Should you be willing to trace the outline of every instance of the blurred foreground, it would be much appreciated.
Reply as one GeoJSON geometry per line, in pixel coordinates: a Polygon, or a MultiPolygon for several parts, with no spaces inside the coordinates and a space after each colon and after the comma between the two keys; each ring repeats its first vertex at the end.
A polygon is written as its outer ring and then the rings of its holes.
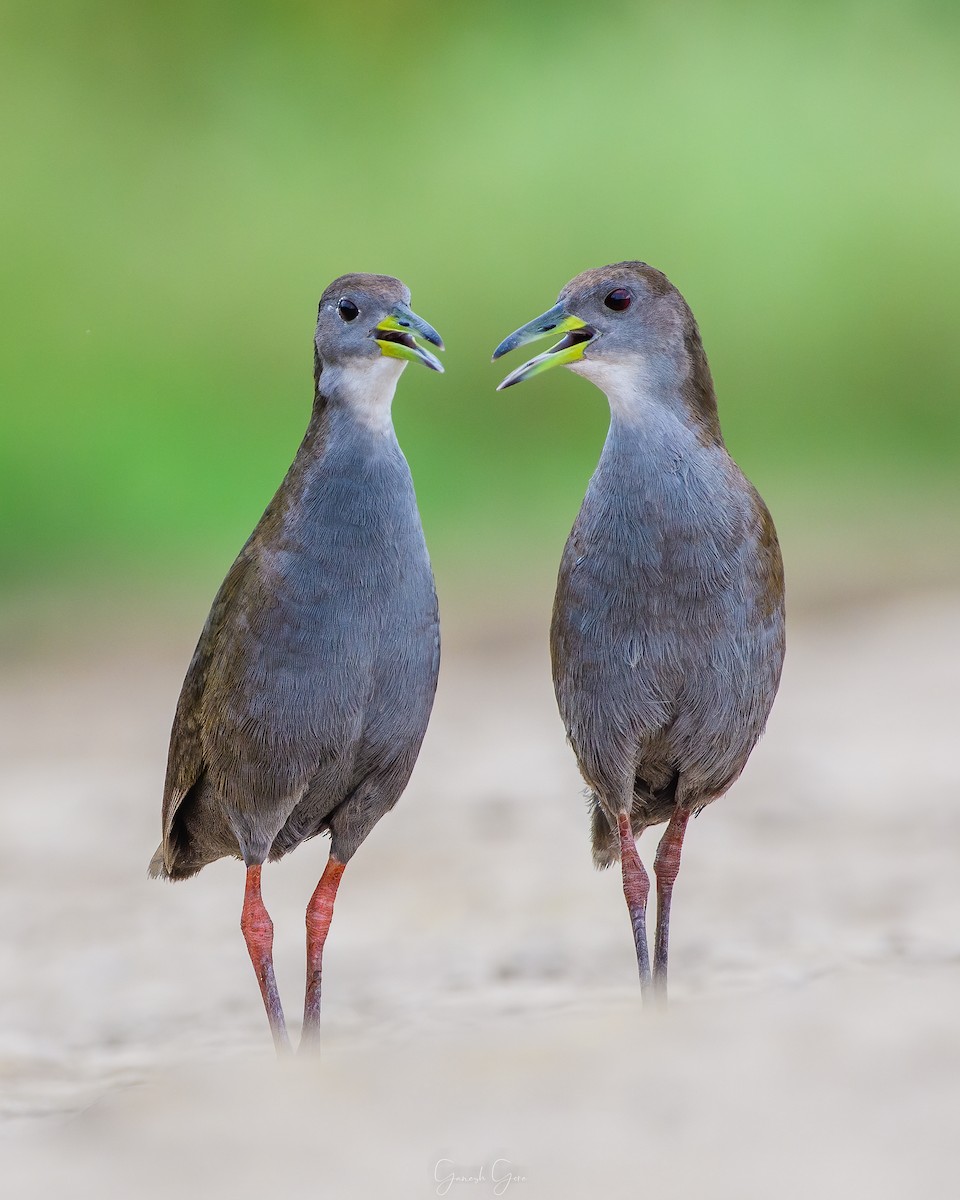
{"type": "MultiPolygon", "coordinates": [[[[658,1187],[660,1196],[764,1197],[944,1195],[957,1175],[952,1130],[960,1098],[960,899],[954,701],[960,682],[956,637],[960,592],[945,590],[795,618],[782,691],[769,729],[739,785],[692,825],[675,900],[670,1014],[641,1013],[633,951],[617,873],[592,871],[579,781],[555,711],[539,615],[509,640],[449,624],[435,717],[409,791],[347,870],[325,961],[325,1059],[274,1065],[265,1020],[238,927],[243,872],[224,861],[183,886],[153,884],[144,871],[157,840],[166,734],[194,631],[120,630],[67,661],[40,653],[7,666],[0,688],[4,837],[0,850],[2,925],[0,1020],[5,1185],[13,1196],[401,1196],[625,1197],[658,1187]]],[[[293,1026],[302,1000],[303,910],[326,855],[319,842],[265,872],[265,897],[275,922],[279,981],[293,1026]]],[[[641,855],[651,864],[655,841],[642,839],[641,855]]]]}

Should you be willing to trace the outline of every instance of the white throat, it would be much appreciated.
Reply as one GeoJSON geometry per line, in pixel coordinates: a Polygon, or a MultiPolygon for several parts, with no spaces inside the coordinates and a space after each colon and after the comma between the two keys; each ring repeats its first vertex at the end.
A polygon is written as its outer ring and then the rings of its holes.
{"type": "Polygon", "coordinates": [[[624,423],[635,424],[648,419],[652,409],[662,408],[662,398],[670,383],[664,379],[662,364],[641,358],[625,361],[590,360],[585,358],[570,364],[570,369],[590,381],[606,395],[614,419],[624,423]]]}
{"type": "Polygon", "coordinates": [[[386,433],[392,430],[391,409],[397,383],[407,362],[391,357],[381,356],[377,358],[353,360],[344,365],[323,366],[322,388],[325,393],[337,396],[339,400],[347,405],[358,420],[373,431],[386,433]]]}

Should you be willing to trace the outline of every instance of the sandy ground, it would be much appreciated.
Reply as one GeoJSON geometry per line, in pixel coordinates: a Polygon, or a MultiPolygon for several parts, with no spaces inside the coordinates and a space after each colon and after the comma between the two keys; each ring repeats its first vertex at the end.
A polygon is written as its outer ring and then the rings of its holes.
{"type": "MultiPolygon", "coordinates": [[[[617,874],[592,870],[580,782],[556,715],[539,621],[525,622],[508,643],[473,629],[449,630],[434,720],[407,795],[367,842],[346,874],[325,961],[325,1048],[321,1060],[276,1063],[238,926],[243,870],[225,861],[183,886],[148,882],[144,867],[158,839],[159,798],[169,721],[200,613],[185,631],[118,634],[66,656],[50,648],[7,661],[0,684],[0,913],[0,1066],[5,1196],[455,1197],[671,1197],[944,1197],[960,1195],[960,818],[956,718],[960,671],[960,593],[945,591],[796,616],[786,673],[769,731],[736,788],[692,825],[674,903],[671,1010],[641,1013],[632,945],[617,874]]],[[[325,843],[312,843],[264,874],[282,992],[294,1024],[303,989],[303,909],[325,859],[325,843]]]]}

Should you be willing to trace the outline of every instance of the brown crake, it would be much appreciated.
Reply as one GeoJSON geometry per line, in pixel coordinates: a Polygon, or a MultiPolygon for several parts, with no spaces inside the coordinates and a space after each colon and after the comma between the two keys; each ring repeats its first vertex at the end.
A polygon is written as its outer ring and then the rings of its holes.
{"type": "Polygon", "coordinates": [[[670,901],[688,818],[725,793],[741,772],[764,728],[778,688],[785,649],[783,566],[774,524],[764,502],[727,452],[720,429],[713,382],[696,321],[681,294],[661,272],[641,262],[625,262],[582,273],[563,288],[557,305],[504,340],[494,358],[551,331],[564,333],[560,343],[507,376],[502,388],[563,363],[604,390],[612,413],[607,439],[562,557],[551,629],[551,653],[557,702],[591,798],[594,860],[603,867],[620,858],[643,991],[666,995],[670,901]],[[658,907],[652,974],[647,946],[646,911],[649,882],[634,841],[647,826],[667,822],[655,859],[658,907]]]}
{"type": "Polygon", "coordinates": [[[218,592],[184,681],[173,725],[163,802],[163,837],[149,869],[153,875],[178,880],[225,856],[241,857],[248,871],[241,924],[278,1050],[289,1044],[272,961],[272,924],[260,896],[260,867],[317,834],[330,833],[332,852],[307,911],[307,977],[303,1037],[310,1041],[318,1030],[322,952],[343,868],[382,815],[393,807],[407,784],[429,721],[440,663],[437,600],[410,472],[394,433],[390,406],[405,359],[443,370],[416,337],[443,348],[439,334],[409,309],[410,291],[391,277],[356,274],[335,279],[321,297],[314,341],[315,391],[310,423],[292,466],[218,592]]]}

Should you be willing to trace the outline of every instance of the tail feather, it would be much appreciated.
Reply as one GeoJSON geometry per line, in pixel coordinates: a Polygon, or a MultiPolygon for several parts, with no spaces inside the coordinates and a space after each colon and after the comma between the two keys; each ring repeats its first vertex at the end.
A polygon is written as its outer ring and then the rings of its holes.
{"type": "Polygon", "coordinates": [[[164,847],[162,842],[152,857],[148,867],[148,874],[150,878],[159,879],[170,879],[171,877],[168,871],[164,853],[164,847]]]}
{"type": "Polygon", "coordinates": [[[619,838],[595,793],[590,793],[590,800],[592,807],[591,817],[592,849],[594,865],[598,869],[606,869],[619,859],[619,838]]]}
{"type": "Polygon", "coordinates": [[[175,851],[169,861],[165,855],[165,846],[161,844],[150,861],[148,868],[148,874],[150,878],[174,881],[186,879],[196,874],[213,859],[199,860],[186,860],[175,851]]]}

